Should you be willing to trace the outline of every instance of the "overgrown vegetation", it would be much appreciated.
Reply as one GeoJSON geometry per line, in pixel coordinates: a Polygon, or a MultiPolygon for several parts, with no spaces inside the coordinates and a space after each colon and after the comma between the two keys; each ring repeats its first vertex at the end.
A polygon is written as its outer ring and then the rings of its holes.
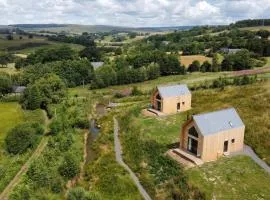
{"type": "Polygon", "coordinates": [[[121,123],[120,123],[123,147],[125,153],[124,156],[125,160],[138,175],[139,173],[140,180],[151,196],[155,199],[203,199],[205,198],[204,194],[200,192],[197,188],[188,184],[187,179],[182,168],[174,161],[164,155],[168,148],[166,144],[160,141],[149,138],[144,135],[144,131],[142,130],[140,125],[134,122],[139,115],[141,106],[139,106],[126,111],[121,117],[121,123]]]}

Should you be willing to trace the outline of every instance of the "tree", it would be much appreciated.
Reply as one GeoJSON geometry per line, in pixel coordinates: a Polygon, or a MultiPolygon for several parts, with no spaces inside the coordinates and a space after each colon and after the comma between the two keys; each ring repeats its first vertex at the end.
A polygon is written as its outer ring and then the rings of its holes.
{"type": "Polygon", "coordinates": [[[0,74],[0,97],[5,95],[11,92],[12,90],[12,82],[10,78],[7,74],[0,74]]]}
{"type": "Polygon", "coordinates": [[[12,129],[11,130],[8,134],[5,139],[6,147],[8,152],[14,154],[21,154],[27,150],[29,148],[33,147],[37,142],[37,137],[35,128],[32,127],[31,124],[25,123],[26,124],[21,124],[12,129]]]}
{"type": "Polygon", "coordinates": [[[222,54],[216,53],[213,55],[212,66],[212,68],[213,72],[217,72],[221,70],[221,64],[223,59],[221,55],[222,54]]]}
{"type": "Polygon", "coordinates": [[[206,60],[206,62],[205,60],[201,66],[201,72],[211,72],[212,70],[212,66],[210,62],[206,60]]]}
{"type": "Polygon", "coordinates": [[[193,72],[200,71],[200,62],[197,60],[196,60],[192,62],[193,63],[189,65],[188,70],[189,72],[193,72]]]}
{"type": "Polygon", "coordinates": [[[74,155],[70,154],[66,154],[64,157],[64,159],[58,169],[60,175],[68,179],[72,179],[74,177],[79,174],[80,170],[79,162],[75,157],[74,155]]]}
{"type": "Polygon", "coordinates": [[[34,110],[40,108],[41,106],[42,101],[42,97],[39,89],[36,84],[31,86],[27,87],[23,94],[22,100],[22,104],[23,108],[30,109],[30,110],[34,110]]]}
{"type": "Polygon", "coordinates": [[[265,39],[268,39],[269,35],[270,37],[270,32],[266,30],[259,30],[257,33],[258,35],[265,39]]]}
{"type": "Polygon", "coordinates": [[[101,57],[100,51],[99,51],[95,45],[93,46],[88,46],[79,53],[80,57],[85,58],[86,58],[90,61],[100,61],[101,57]]]}
{"type": "Polygon", "coordinates": [[[38,105],[42,108],[47,109],[47,105],[51,103],[59,103],[66,94],[66,87],[63,81],[57,75],[53,74],[48,74],[34,82],[32,85],[28,85],[28,86],[24,93],[22,98],[21,103],[26,109],[37,109],[38,105]]]}
{"type": "Polygon", "coordinates": [[[0,65],[5,66],[9,63],[12,62],[14,58],[11,54],[7,53],[0,53],[0,65]]]}
{"type": "Polygon", "coordinates": [[[152,63],[148,65],[146,69],[147,69],[147,72],[148,80],[152,80],[158,78],[160,75],[160,66],[156,63],[152,63]]]}

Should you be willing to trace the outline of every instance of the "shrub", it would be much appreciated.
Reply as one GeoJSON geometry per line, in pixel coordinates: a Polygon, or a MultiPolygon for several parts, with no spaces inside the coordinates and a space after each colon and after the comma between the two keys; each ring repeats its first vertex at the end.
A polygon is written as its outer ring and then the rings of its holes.
{"type": "Polygon", "coordinates": [[[61,124],[59,120],[53,120],[50,125],[49,128],[50,126],[50,133],[53,135],[55,135],[61,131],[61,124]]]}
{"type": "Polygon", "coordinates": [[[66,177],[68,179],[70,179],[76,176],[80,171],[79,161],[75,159],[75,156],[71,154],[66,154],[63,161],[59,167],[58,169],[61,176],[66,177]]]}
{"type": "Polygon", "coordinates": [[[25,123],[27,124],[21,124],[17,126],[10,131],[5,139],[7,151],[10,153],[15,154],[20,154],[24,152],[29,148],[33,147],[37,142],[37,134],[36,136],[37,131],[31,124],[25,123]]]}
{"type": "Polygon", "coordinates": [[[132,96],[136,96],[144,94],[141,92],[143,91],[141,91],[136,87],[138,86],[134,86],[132,89],[131,94],[132,96]]]}

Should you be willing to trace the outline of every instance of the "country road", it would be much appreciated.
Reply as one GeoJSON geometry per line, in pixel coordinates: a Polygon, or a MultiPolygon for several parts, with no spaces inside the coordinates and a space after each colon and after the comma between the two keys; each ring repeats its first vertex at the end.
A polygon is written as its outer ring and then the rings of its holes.
{"type": "Polygon", "coordinates": [[[120,145],[119,134],[119,126],[118,122],[116,118],[114,118],[114,141],[115,147],[116,161],[122,166],[129,172],[130,176],[136,185],[141,194],[145,200],[151,200],[151,198],[143,187],[140,183],[139,180],[135,174],[129,167],[128,165],[124,163],[122,156],[121,143],[120,145]]]}
{"type": "MultiPolygon", "coordinates": [[[[39,157],[46,146],[48,142],[48,137],[44,136],[43,137],[40,142],[33,154],[31,156],[21,168],[3,191],[0,195],[0,200],[8,200],[8,197],[10,193],[16,186],[20,181],[22,177],[27,171],[30,165],[35,158],[39,157]]],[[[45,122],[44,121],[45,127],[45,132],[49,131],[48,130],[48,126],[50,122],[45,111],[43,111],[45,122]]]]}

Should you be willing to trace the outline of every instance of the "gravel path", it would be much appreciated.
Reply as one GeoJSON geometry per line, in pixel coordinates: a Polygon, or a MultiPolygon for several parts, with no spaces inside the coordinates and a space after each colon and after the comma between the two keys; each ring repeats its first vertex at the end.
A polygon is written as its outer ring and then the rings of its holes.
{"type": "Polygon", "coordinates": [[[270,166],[269,166],[261,159],[260,159],[250,146],[246,145],[244,145],[244,150],[240,152],[232,153],[233,157],[235,155],[245,155],[250,157],[255,162],[260,166],[267,172],[270,173],[270,166]]]}
{"type": "Polygon", "coordinates": [[[125,164],[122,157],[122,153],[121,146],[119,138],[119,126],[118,122],[116,118],[114,118],[114,142],[116,157],[116,161],[122,166],[129,172],[130,176],[136,185],[144,199],[147,200],[151,200],[150,196],[148,194],[140,183],[139,180],[134,173],[129,167],[129,166],[125,164]]]}

